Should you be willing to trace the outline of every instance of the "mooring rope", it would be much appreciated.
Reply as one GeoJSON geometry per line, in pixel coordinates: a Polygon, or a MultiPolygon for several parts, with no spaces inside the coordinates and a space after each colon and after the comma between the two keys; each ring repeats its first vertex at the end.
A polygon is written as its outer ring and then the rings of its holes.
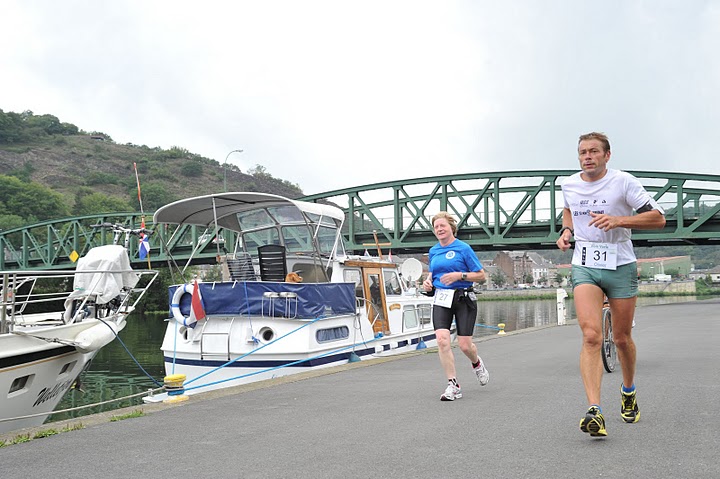
{"type": "Polygon", "coordinates": [[[54,410],[50,412],[38,413],[10,418],[0,418],[0,422],[4,422],[25,419],[41,416],[46,416],[70,412],[103,405],[110,403],[124,400],[161,391],[165,388],[161,388],[153,389],[118,398],[108,400],[92,404],[78,406],[61,410],[54,410]]]}

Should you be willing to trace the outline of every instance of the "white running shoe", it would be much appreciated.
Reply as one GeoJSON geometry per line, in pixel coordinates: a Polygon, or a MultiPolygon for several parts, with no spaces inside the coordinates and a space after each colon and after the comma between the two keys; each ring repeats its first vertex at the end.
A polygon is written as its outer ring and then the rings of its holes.
{"type": "Polygon", "coordinates": [[[449,382],[445,391],[441,396],[441,401],[452,401],[462,398],[462,393],[460,387],[455,385],[449,382]]]}
{"type": "Polygon", "coordinates": [[[488,385],[489,379],[489,374],[488,370],[484,366],[482,361],[478,356],[479,360],[479,366],[473,369],[476,375],[478,380],[482,386],[488,385]]]}

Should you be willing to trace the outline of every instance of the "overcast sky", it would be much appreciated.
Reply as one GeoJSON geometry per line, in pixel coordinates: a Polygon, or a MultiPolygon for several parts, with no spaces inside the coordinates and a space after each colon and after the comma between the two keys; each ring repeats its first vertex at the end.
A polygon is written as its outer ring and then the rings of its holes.
{"type": "Polygon", "coordinates": [[[167,148],[179,146],[223,163],[230,150],[244,149],[227,160],[245,171],[259,163],[272,175],[298,184],[306,194],[384,181],[480,171],[577,168],[576,147],[578,134],[596,130],[609,134],[613,150],[611,167],[632,170],[720,173],[720,0],[502,1],[382,1],[302,0],[275,1],[43,0],[0,0],[0,110],[51,114],[82,129],[107,133],[117,142],[167,148]]]}

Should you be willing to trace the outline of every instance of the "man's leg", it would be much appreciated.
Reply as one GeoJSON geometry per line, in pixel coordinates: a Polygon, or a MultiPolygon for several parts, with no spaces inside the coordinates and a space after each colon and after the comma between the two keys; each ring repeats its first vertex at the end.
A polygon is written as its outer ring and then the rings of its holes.
{"type": "Polygon", "coordinates": [[[623,376],[623,386],[621,392],[621,416],[625,422],[634,423],[640,419],[640,412],[637,403],[634,382],[636,359],[636,348],[631,336],[633,316],[635,311],[636,297],[622,298],[610,299],[610,305],[612,313],[613,338],[616,345],[623,376]]]}
{"type": "Polygon", "coordinates": [[[613,338],[616,346],[623,375],[623,385],[627,388],[631,388],[634,383],[636,356],[636,348],[631,336],[633,318],[635,311],[637,297],[630,298],[618,298],[609,300],[612,314],[612,320],[613,338]]]}
{"type": "Polygon", "coordinates": [[[602,341],[601,321],[604,293],[598,286],[590,284],[579,284],[573,290],[576,314],[583,334],[583,339],[580,357],[580,371],[589,405],[599,405],[602,375],[602,359],[601,355],[602,341]]]}

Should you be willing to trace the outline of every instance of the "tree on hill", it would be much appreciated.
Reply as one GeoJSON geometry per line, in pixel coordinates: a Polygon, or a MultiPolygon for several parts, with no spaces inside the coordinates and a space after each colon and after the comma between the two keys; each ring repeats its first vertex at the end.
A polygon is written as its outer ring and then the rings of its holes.
{"type": "Polygon", "coordinates": [[[38,136],[57,135],[77,135],[80,130],[73,124],[60,122],[58,118],[52,115],[34,115],[32,111],[28,110],[21,113],[8,112],[6,113],[0,109],[0,144],[11,144],[26,141],[38,136]]]}
{"type": "Polygon", "coordinates": [[[15,177],[0,175],[0,209],[8,214],[18,216],[28,221],[40,221],[68,216],[69,210],[60,194],[36,183],[25,183],[15,177]]]}
{"type": "Polygon", "coordinates": [[[137,211],[127,202],[117,198],[94,192],[88,188],[82,188],[75,194],[75,204],[73,210],[73,214],[77,216],[82,216],[103,213],[133,212],[137,211]]]}

